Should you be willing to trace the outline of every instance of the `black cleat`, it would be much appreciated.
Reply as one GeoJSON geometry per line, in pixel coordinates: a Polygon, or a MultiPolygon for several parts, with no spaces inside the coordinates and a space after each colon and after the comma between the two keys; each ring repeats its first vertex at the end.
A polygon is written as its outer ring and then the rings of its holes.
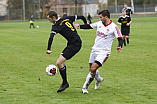
{"type": "Polygon", "coordinates": [[[63,91],[70,86],[69,85],[67,82],[66,84],[62,84],[58,90],[57,93],[58,91],[58,93],[63,91]]]}

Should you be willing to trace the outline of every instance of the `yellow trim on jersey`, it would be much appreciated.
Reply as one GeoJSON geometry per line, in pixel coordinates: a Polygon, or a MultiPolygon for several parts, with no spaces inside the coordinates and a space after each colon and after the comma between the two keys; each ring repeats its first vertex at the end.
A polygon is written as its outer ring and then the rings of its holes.
{"type": "Polygon", "coordinates": [[[122,23],[127,23],[127,21],[122,21],[122,23]]]}
{"type": "Polygon", "coordinates": [[[62,25],[63,22],[68,21],[70,20],[68,19],[64,19],[66,20],[61,21],[60,25],[62,25]]]}

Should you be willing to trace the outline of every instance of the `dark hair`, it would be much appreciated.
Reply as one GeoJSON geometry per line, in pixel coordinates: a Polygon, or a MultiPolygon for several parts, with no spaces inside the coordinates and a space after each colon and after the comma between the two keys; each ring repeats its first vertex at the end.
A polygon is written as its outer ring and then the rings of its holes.
{"type": "Polygon", "coordinates": [[[56,11],[52,10],[50,11],[48,11],[50,12],[46,15],[50,17],[48,18],[53,18],[54,15],[57,20],[58,18],[58,13],[57,15],[56,11]]]}
{"type": "Polygon", "coordinates": [[[107,10],[103,10],[99,12],[98,15],[102,14],[103,17],[108,16],[106,17],[110,18],[110,12],[107,10]]]}

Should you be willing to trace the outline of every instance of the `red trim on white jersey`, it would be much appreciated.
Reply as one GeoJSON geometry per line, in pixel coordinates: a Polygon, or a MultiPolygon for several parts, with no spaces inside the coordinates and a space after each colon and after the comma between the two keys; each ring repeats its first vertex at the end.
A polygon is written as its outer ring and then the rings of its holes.
{"type": "Polygon", "coordinates": [[[88,25],[92,28],[90,29],[93,29],[90,24],[88,25]]]}
{"type": "Polygon", "coordinates": [[[110,54],[107,54],[105,59],[104,60],[102,64],[104,64],[108,58],[110,54]]]}
{"type": "Polygon", "coordinates": [[[112,20],[110,20],[110,23],[106,25],[104,24],[105,27],[109,26],[112,22],[112,20]]]}
{"type": "MultiPolygon", "coordinates": [[[[89,24],[89,26],[93,29],[91,25],[89,24]]],[[[99,21],[96,22],[90,24],[92,24],[99,22],[99,21]]]]}
{"type": "Polygon", "coordinates": [[[117,39],[120,38],[122,38],[121,33],[118,27],[117,26],[115,27],[118,35],[117,39]]]}

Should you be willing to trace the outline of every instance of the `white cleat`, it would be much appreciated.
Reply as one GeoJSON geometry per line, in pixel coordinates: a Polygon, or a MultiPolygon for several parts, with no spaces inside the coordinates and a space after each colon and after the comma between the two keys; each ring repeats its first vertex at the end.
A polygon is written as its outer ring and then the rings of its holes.
{"type": "Polygon", "coordinates": [[[95,86],[96,91],[98,88],[99,90],[100,84],[100,83],[104,81],[105,80],[101,77],[100,76],[100,81],[96,81],[95,86]]]}
{"type": "Polygon", "coordinates": [[[87,89],[84,89],[83,87],[82,92],[82,93],[87,94],[88,94],[88,93],[87,89]]]}

